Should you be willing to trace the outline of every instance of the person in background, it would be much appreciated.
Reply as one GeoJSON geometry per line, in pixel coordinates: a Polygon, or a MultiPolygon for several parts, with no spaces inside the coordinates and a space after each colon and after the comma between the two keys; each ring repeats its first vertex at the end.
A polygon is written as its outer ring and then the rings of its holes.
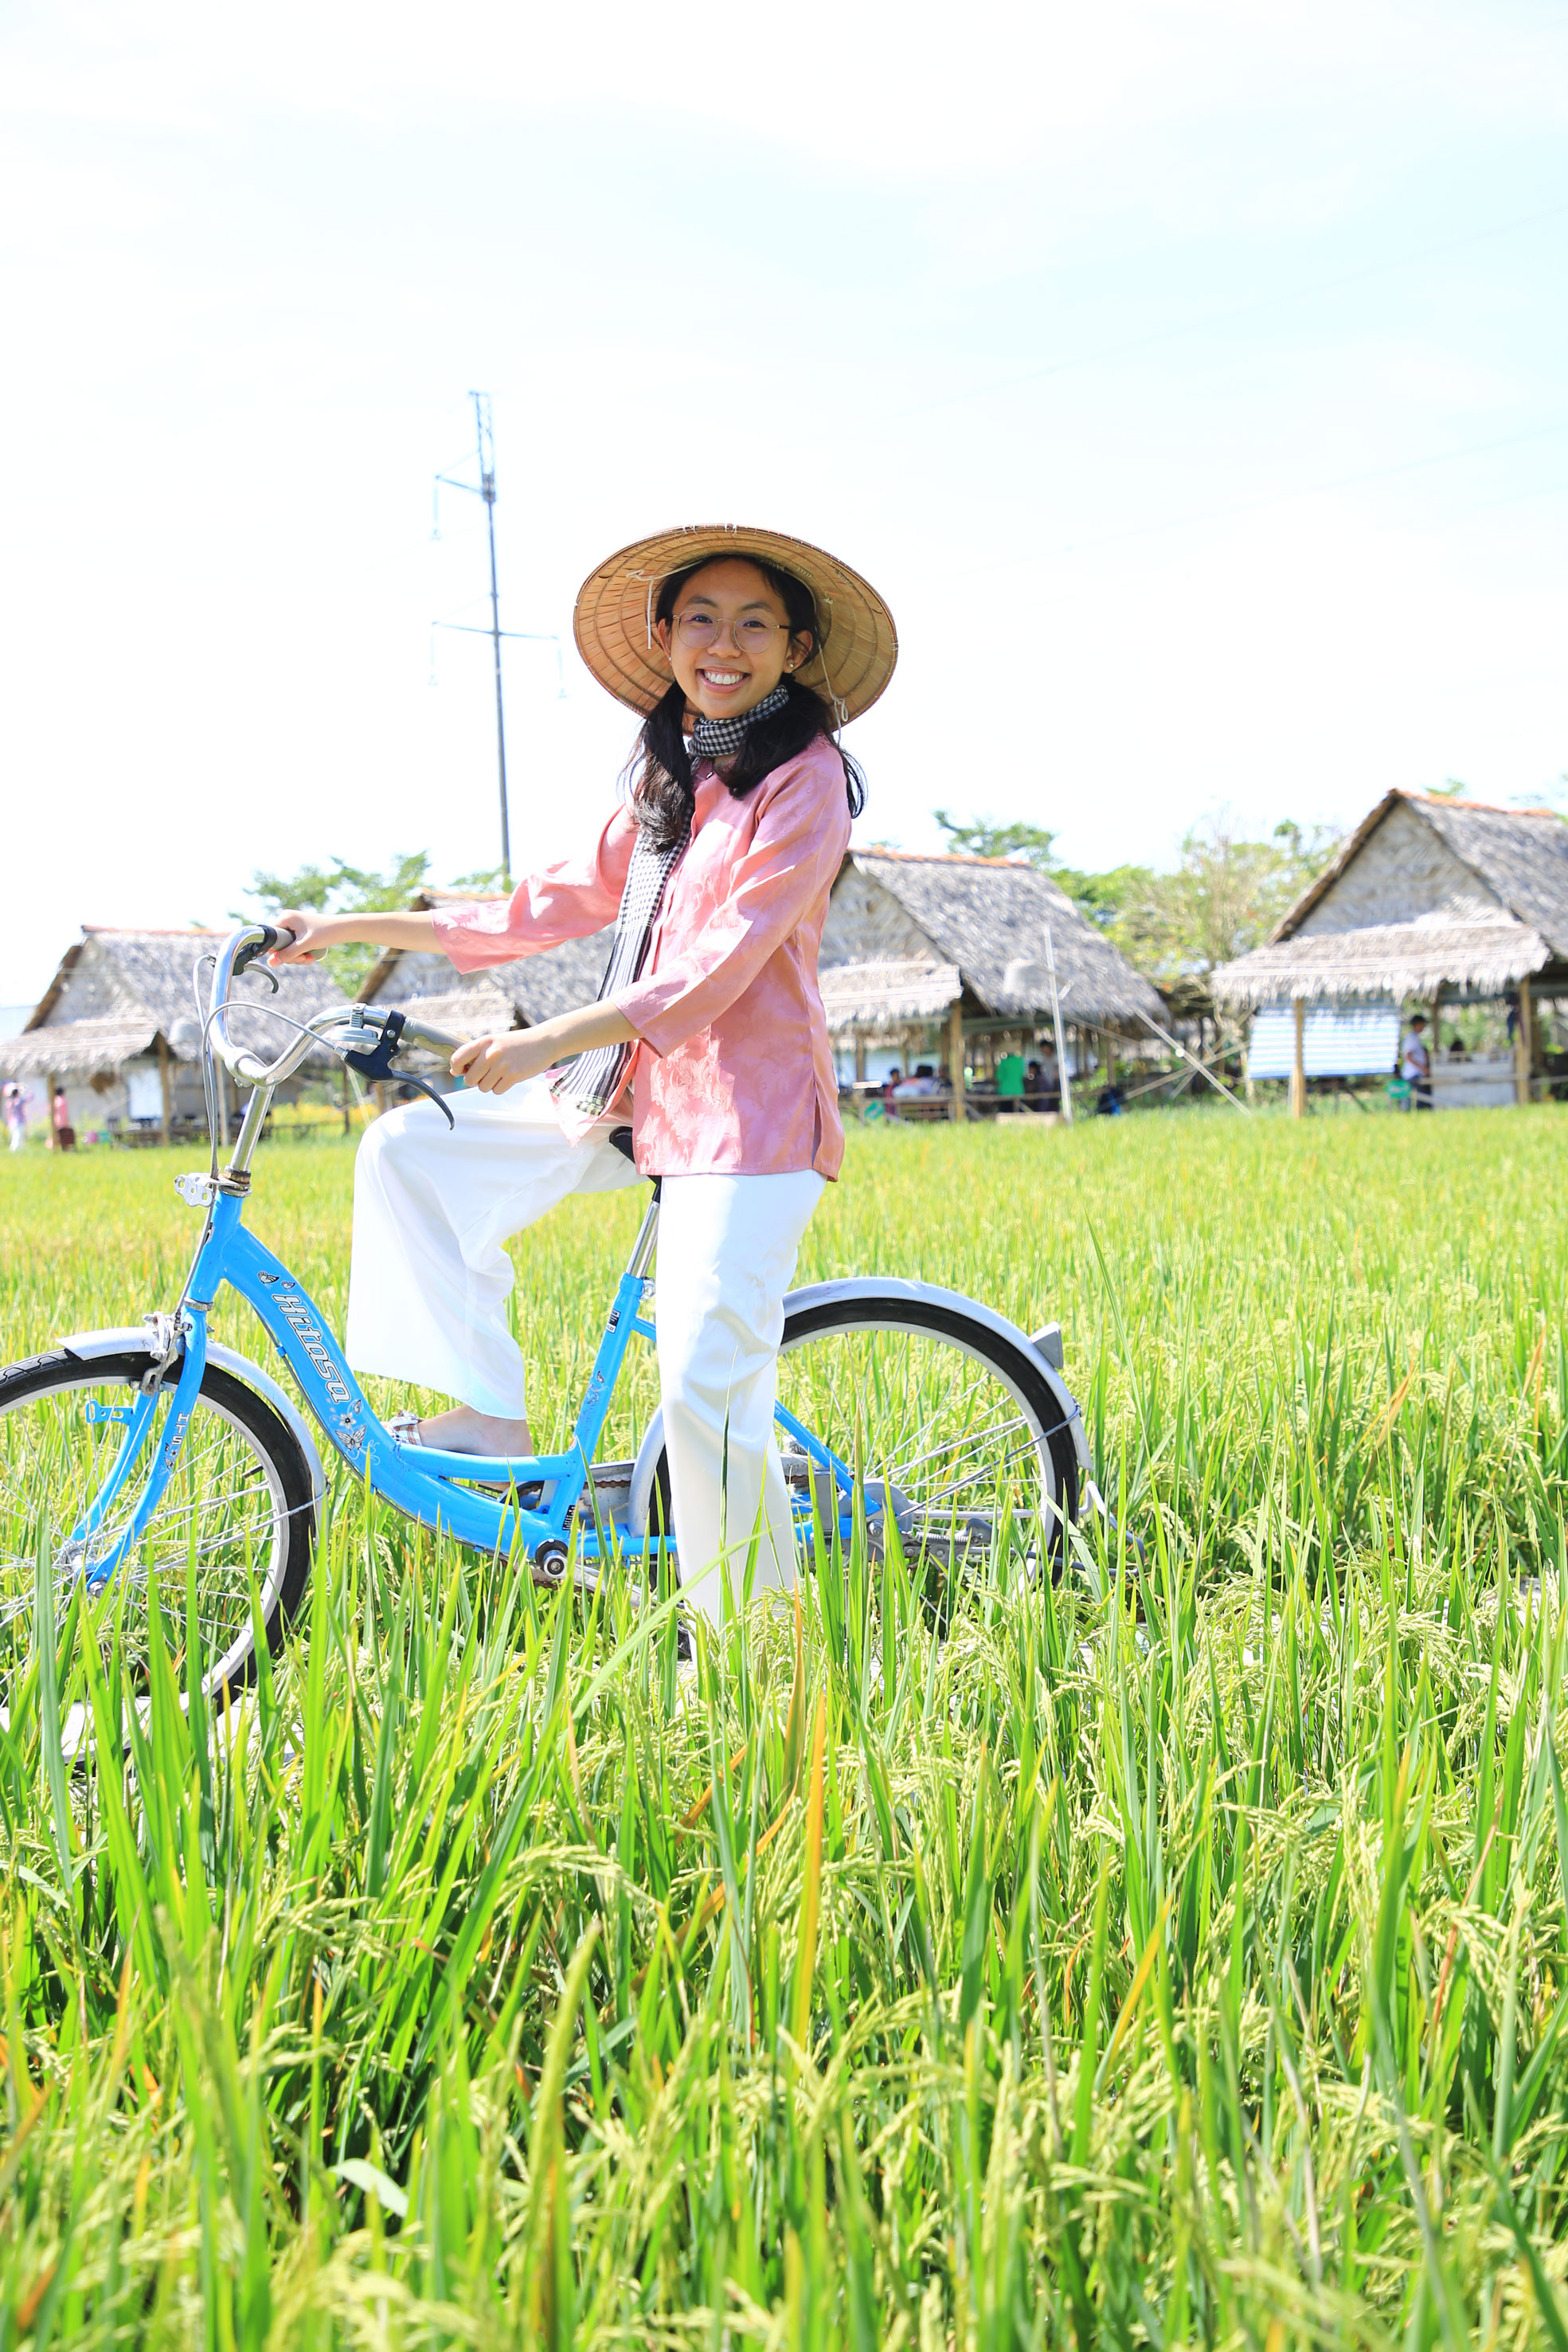
{"type": "Polygon", "coordinates": [[[1469,1058],[1468,1050],[1463,1036],[1457,1029],[1450,1033],[1448,1049],[1448,1058],[1451,1061],[1462,1061],[1469,1058]]]}
{"type": "Polygon", "coordinates": [[[1432,1108],[1431,1066],[1430,1054],[1426,1036],[1427,1023],[1424,1015],[1416,1013],[1412,1018],[1401,1049],[1401,1076],[1412,1086],[1414,1105],[1417,1110],[1432,1108]]]}
{"type": "Polygon", "coordinates": [[[4,1090],[4,1105],[5,1124],[8,1131],[10,1150],[14,1152],[24,1149],[30,1094],[16,1081],[6,1082],[4,1090]]]}
{"type": "Polygon", "coordinates": [[[1025,1066],[1022,1055],[1015,1052],[1009,1052],[1000,1057],[996,1066],[996,1083],[998,1115],[1011,1115],[1024,1108],[1025,1066]]]}
{"type": "Polygon", "coordinates": [[[60,1085],[55,1089],[51,1108],[54,1150],[64,1151],[75,1150],[77,1139],[71,1120],[66,1088],[60,1085]]]}

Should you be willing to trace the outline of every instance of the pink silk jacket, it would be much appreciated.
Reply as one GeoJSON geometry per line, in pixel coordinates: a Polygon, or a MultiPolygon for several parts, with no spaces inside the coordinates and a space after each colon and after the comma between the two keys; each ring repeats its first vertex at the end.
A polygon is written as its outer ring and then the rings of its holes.
{"type": "MultiPolygon", "coordinates": [[[[849,845],[850,821],[841,761],[824,737],[737,799],[707,762],[697,765],[692,839],[670,877],[642,977],[614,998],[640,1038],[631,1066],[636,1165],[645,1174],[818,1172],[835,1179],[844,1156],[836,1081],[817,977],[817,958],[831,891],[849,845]]],[[[439,945],[461,971],[493,966],[600,929],[616,918],[635,835],[634,819],[624,806],[608,821],[590,856],[564,859],[519,882],[509,899],[442,908],[433,916],[439,945]]],[[[562,1125],[574,1135],[591,1124],[562,1105],[562,1125]]]]}

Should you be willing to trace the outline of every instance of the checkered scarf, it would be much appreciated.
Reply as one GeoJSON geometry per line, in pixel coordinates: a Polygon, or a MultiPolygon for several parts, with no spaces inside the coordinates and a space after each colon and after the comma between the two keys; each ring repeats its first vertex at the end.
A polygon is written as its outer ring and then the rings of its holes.
{"type": "MultiPolygon", "coordinates": [[[[641,977],[669,876],[688,846],[690,820],[678,839],[665,847],[654,847],[641,828],[634,845],[618,915],[612,949],[596,999],[601,1003],[641,977]]],[[[635,1047],[628,1042],[585,1050],[559,1069],[551,1085],[551,1094],[589,1118],[601,1116],[613,1105],[622,1090],[635,1047]]],[[[694,758],[717,761],[739,751],[748,724],[782,709],[789,698],[782,684],[749,711],[727,720],[698,718],[689,739],[694,758]]]]}
{"type": "MultiPolygon", "coordinates": [[[[668,877],[684,853],[689,838],[689,822],[678,839],[666,847],[656,847],[640,828],[634,844],[618,915],[611,955],[597,995],[601,1003],[638,979],[645,962],[668,877]]],[[[552,1095],[589,1117],[599,1117],[615,1102],[623,1086],[635,1046],[632,1040],[585,1050],[563,1066],[551,1083],[552,1095]]]]}
{"type": "Polygon", "coordinates": [[[748,711],[730,719],[698,718],[689,738],[694,761],[705,758],[715,762],[737,754],[741,748],[747,730],[756,721],[774,715],[785,708],[789,698],[787,688],[782,683],[748,711]]]}

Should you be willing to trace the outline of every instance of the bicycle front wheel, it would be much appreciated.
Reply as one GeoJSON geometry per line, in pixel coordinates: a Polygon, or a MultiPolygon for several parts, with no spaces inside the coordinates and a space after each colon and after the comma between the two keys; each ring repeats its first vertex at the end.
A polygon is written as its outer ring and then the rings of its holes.
{"type": "MultiPolygon", "coordinates": [[[[308,1467],[287,1425],[267,1401],[221,1368],[208,1365],[173,1472],[145,1529],[114,1573],[126,1596],[122,1620],[125,1661],[134,1685],[146,1681],[146,1577],[156,1569],[172,1644],[199,1641],[204,1687],[240,1689],[255,1673],[255,1618],[275,1649],[308,1580],[315,1536],[315,1501],[308,1467]],[[194,1569],[195,1625],[184,1629],[188,1578],[194,1569]]],[[[136,1429],[141,1385],[152,1360],[141,1350],[82,1360],[57,1350],[0,1372],[0,1698],[8,1703],[15,1676],[26,1669],[39,1544],[53,1570],[57,1616],[78,1580],[89,1580],[124,1538],[166,1425],[178,1366],[172,1367],[142,1431],[136,1429]],[[138,1444],[135,1464],[93,1527],[94,1508],[109,1490],[120,1448],[138,1444]]]]}
{"type": "Polygon", "coordinates": [[[780,1440],[787,1479],[796,1491],[813,1495],[817,1515],[842,1502],[790,1423],[853,1473],[863,1492],[867,1540],[877,1549],[891,1519],[907,1561],[936,1583],[991,1570],[1001,1577],[1056,1569],[1065,1553],[1065,1530],[1079,1510],[1079,1469],[1071,1424],[1034,1352],[1008,1339],[955,1303],[889,1293],[806,1302],[788,1316],[778,1368],[780,1440]]]}

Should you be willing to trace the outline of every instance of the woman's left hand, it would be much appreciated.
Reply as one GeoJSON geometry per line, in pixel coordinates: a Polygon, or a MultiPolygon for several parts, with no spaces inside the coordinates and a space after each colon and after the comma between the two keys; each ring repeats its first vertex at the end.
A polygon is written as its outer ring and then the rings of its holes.
{"type": "Polygon", "coordinates": [[[633,1041],[637,1033],[612,1003],[598,1002],[522,1031],[514,1031],[466,1043],[455,1050],[450,1071],[479,1090],[501,1093],[572,1058],[577,1053],[601,1045],[633,1041]]]}
{"type": "Polygon", "coordinates": [[[481,1091],[503,1093],[552,1067],[561,1056],[559,1046],[537,1029],[510,1032],[467,1042],[454,1051],[450,1066],[452,1075],[463,1077],[467,1085],[481,1091]]]}

